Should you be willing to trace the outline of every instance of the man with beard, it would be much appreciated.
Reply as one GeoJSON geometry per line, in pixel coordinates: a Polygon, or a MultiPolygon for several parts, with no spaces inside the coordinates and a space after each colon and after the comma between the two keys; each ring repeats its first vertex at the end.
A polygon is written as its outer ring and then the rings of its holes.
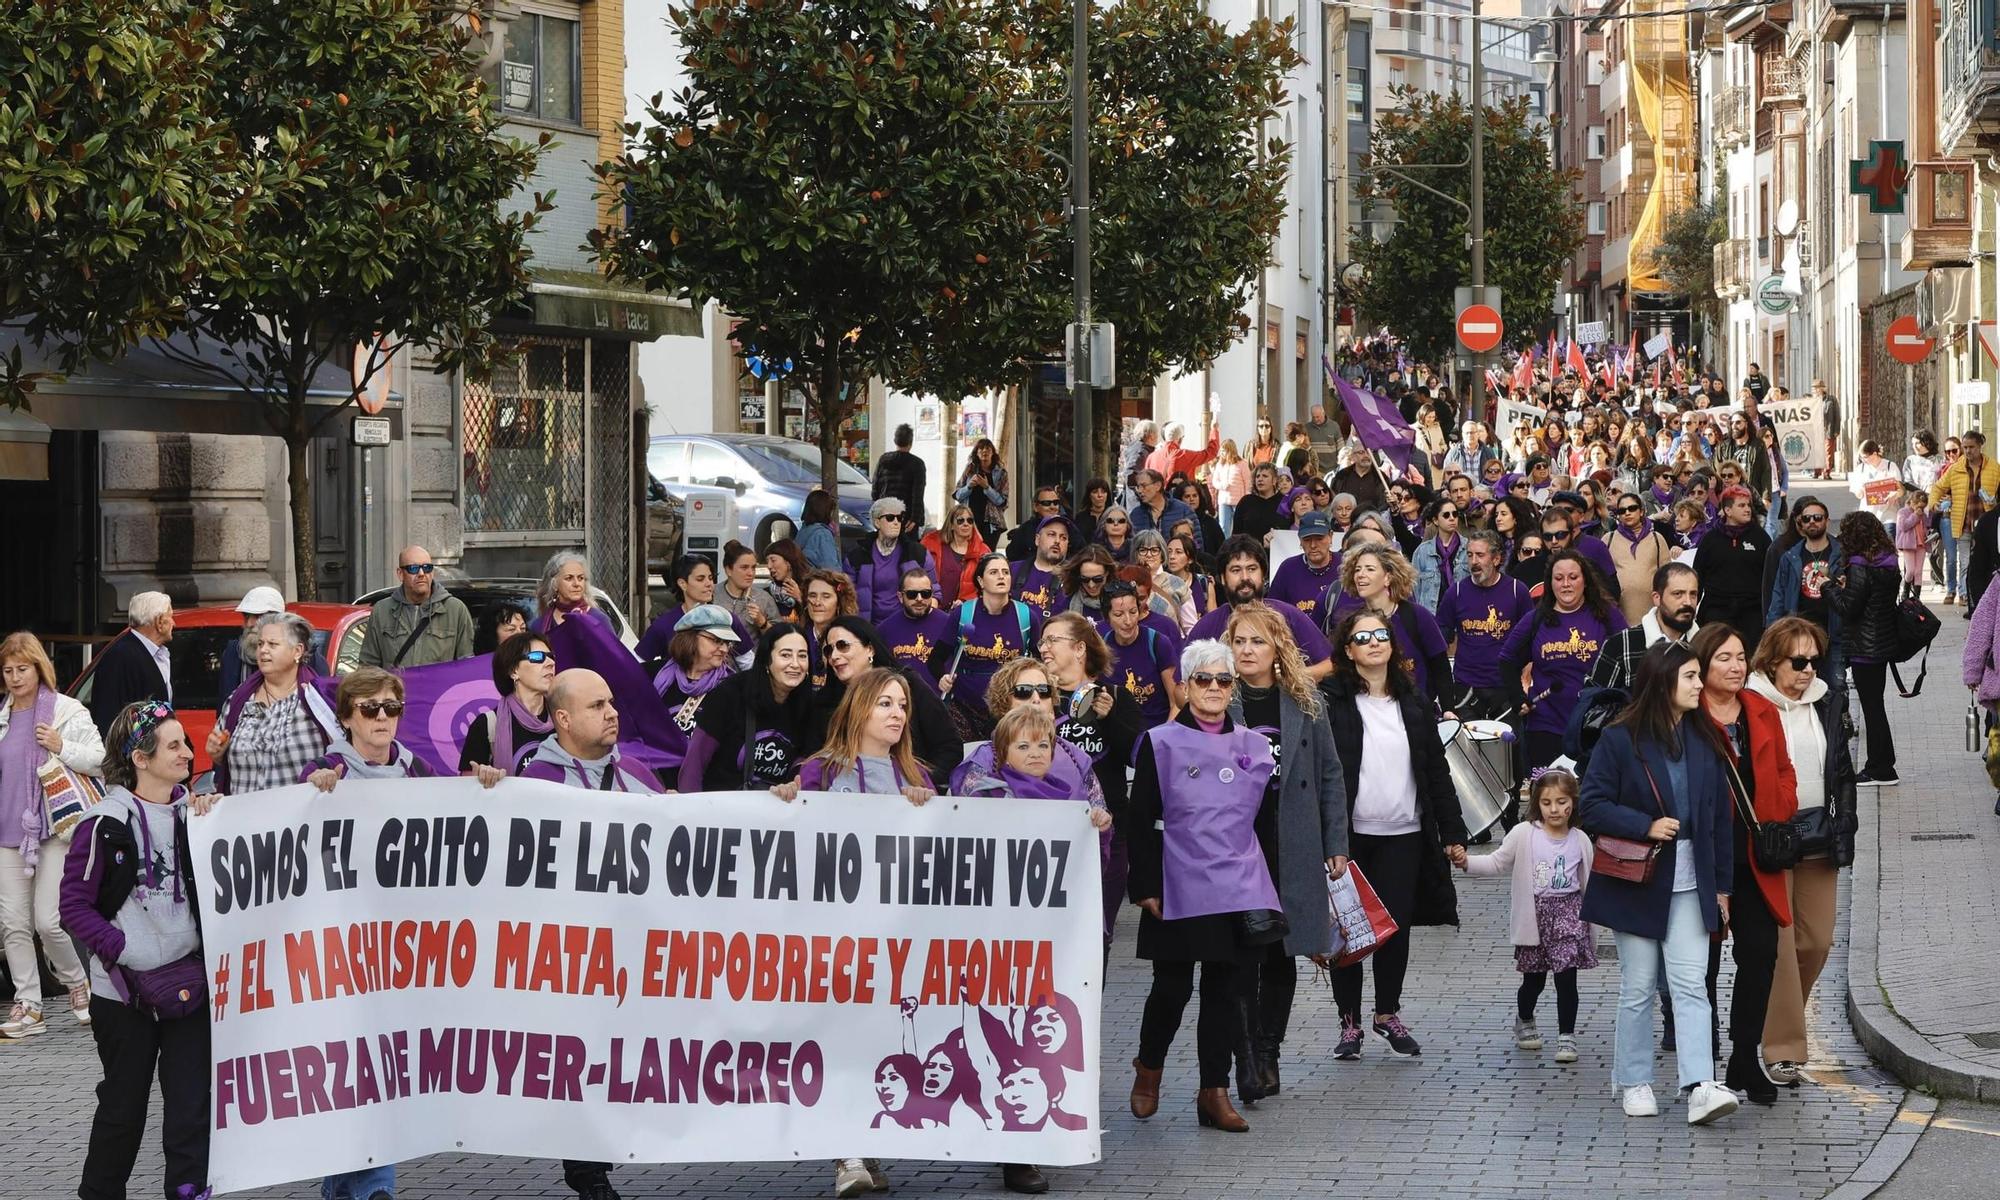
{"type": "Polygon", "coordinates": [[[1446,483],[1446,497],[1459,509],[1461,530],[1466,533],[1486,527],[1489,520],[1485,504],[1481,502],[1476,494],[1473,480],[1467,474],[1459,473],[1451,476],[1446,483]]]}
{"type": "Polygon", "coordinates": [[[1648,649],[1661,641],[1684,641],[1694,635],[1701,590],[1696,572],[1684,563],[1674,562],[1659,568],[1652,581],[1653,606],[1639,622],[1613,635],[1605,642],[1585,681],[1586,685],[1628,690],[1648,649]]]}
{"type": "Polygon", "coordinates": [[[1224,544],[1221,556],[1223,568],[1220,584],[1226,603],[1204,615],[1189,632],[1187,641],[1222,638],[1229,619],[1236,607],[1262,599],[1285,620],[1306,663],[1308,676],[1316,682],[1330,673],[1332,649],[1325,636],[1313,621],[1292,604],[1265,597],[1266,557],[1262,543],[1239,534],[1224,544]]]}
{"type": "Polygon", "coordinates": [[[1288,559],[1278,567],[1269,589],[1268,597],[1291,605],[1316,622],[1322,620],[1329,603],[1329,592],[1338,585],[1339,577],[1338,561],[1332,550],[1332,525],[1326,513],[1315,510],[1300,516],[1297,531],[1302,552],[1300,556],[1288,559]]]}
{"type": "Polygon", "coordinates": [[[899,611],[877,623],[878,632],[889,646],[898,664],[908,670],[935,693],[939,690],[938,677],[956,649],[958,640],[957,622],[952,612],[936,607],[934,585],[926,571],[916,567],[905,568],[901,583],[899,611]]]}
{"type": "Polygon", "coordinates": [[[1845,559],[1838,539],[1831,535],[1828,507],[1816,497],[1802,497],[1794,508],[1790,521],[1794,538],[1777,556],[1766,612],[1766,625],[1788,615],[1802,615],[1825,629],[1829,634],[1828,661],[1822,668],[1822,678],[1838,687],[1845,664],[1841,651],[1839,614],[1831,604],[1835,575],[1844,570],[1845,559]]]}
{"type": "Polygon", "coordinates": [[[1467,577],[1446,585],[1436,613],[1438,624],[1452,651],[1454,682],[1461,698],[1455,706],[1461,716],[1478,719],[1502,718],[1512,712],[1508,691],[1502,686],[1500,652],[1515,624],[1532,612],[1535,603],[1526,584],[1502,572],[1506,550],[1504,537],[1495,532],[1483,529],[1466,535],[1467,577]]]}
{"type": "Polygon", "coordinates": [[[1042,520],[1035,535],[1036,554],[1033,562],[1009,563],[1014,581],[1014,598],[1028,604],[1044,621],[1067,607],[1059,575],[1068,552],[1069,526],[1061,517],[1050,517],[1042,520]]]}

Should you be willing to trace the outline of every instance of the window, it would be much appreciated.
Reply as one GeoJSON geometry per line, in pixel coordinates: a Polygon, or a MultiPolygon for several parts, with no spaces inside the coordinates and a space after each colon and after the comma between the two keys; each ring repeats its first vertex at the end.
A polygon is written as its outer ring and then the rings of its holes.
{"type": "Polygon", "coordinates": [[[1367,118],[1367,97],[1365,84],[1350,82],[1347,86],[1347,119],[1352,122],[1365,122],[1367,118]]]}
{"type": "Polygon", "coordinates": [[[690,443],[691,462],[688,474],[690,483],[703,486],[720,486],[717,481],[724,477],[740,482],[741,471],[733,456],[721,448],[702,442],[690,443]]]}
{"type": "Polygon", "coordinates": [[[1602,236],[1606,231],[1606,205],[1601,202],[1595,202],[1588,205],[1588,222],[1587,231],[1590,236],[1602,236]]]}
{"type": "Polygon", "coordinates": [[[577,21],[534,13],[524,13],[509,22],[505,33],[501,80],[502,107],[504,112],[557,122],[576,123],[580,120],[580,44],[577,21]]]}
{"type": "Polygon", "coordinates": [[[1595,161],[1605,157],[1607,150],[1607,135],[1605,127],[1591,127],[1587,134],[1587,157],[1595,161]]]}

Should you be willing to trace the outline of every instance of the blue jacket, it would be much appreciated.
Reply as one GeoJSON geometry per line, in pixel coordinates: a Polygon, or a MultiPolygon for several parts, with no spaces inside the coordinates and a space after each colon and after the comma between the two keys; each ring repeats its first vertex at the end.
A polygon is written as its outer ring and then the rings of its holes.
{"type": "Polygon", "coordinates": [[[1192,509],[1182,501],[1169,496],[1156,523],[1152,511],[1143,504],[1136,504],[1129,510],[1131,533],[1135,534],[1146,531],[1156,531],[1164,537],[1169,529],[1181,519],[1192,522],[1197,543],[1201,542],[1201,523],[1192,509]]]}
{"type": "Polygon", "coordinates": [[[1418,544],[1411,559],[1412,566],[1416,573],[1415,600],[1435,614],[1445,586],[1467,578],[1469,570],[1466,554],[1467,541],[1462,535],[1457,550],[1449,567],[1449,578],[1442,562],[1435,537],[1427,538],[1418,544]]]}
{"type": "MultiPolygon", "coordinates": [[[[1725,766],[1708,743],[1688,729],[1684,737],[1690,803],[1687,840],[1666,843],[1656,859],[1649,882],[1635,884],[1593,871],[1587,881],[1581,916],[1587,922],[1658,941],[1665,940],[1677,854],[1688,849],[1695,855],[1697,888],[1706,925],[1711,934],[1720,927],[1717,894],[1730,892],[1734,875],[1732,813],[1725,766]]],[[[1585,833],[1645,841],[1653,820],[1673,813],[1672,783],[1661,748],[1649,740],[1635,756],[1631,730],[1616,726],[1605,730],[1593,751],[1581,788],[1577,823],[1585,833]]]]}
{"type": "MultiPolygon", "coordinates": [[[[1804,541],[1796,541],[1779,558],[1773,580],[1772,592],[1767,601],[1765,623],[1767,627],[1781,618],[1796,613],[1803,566],[1804,541]]],[[[1829,537],[1829,566],[1837,573],[1845,568],[1846,559],[1837,537],[1829,537]]],[[[1831,639],[1838,642],[1841,623],[1837,608],[1828,596],[1827,612],[1828,632],[1831,639]]]]}
{"type": "Polygon", "coordinates": [[[841,572],[844,568],[839,537],[831,525],[802,525],[797,539],[802,555],[812,568],[841,572]]]}

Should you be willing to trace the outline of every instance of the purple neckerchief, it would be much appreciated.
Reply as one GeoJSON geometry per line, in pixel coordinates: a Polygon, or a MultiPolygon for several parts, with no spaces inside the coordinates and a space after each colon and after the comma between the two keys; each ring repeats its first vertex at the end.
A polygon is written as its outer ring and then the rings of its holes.
{"type": "MultiPolygon", "coordinates": [[[[1060,781],[1066,794],[1087,800],[1092,770],[1092,762],[1088,755],[1071,743],[1058,739],[1049,776],[1060,781]]],[[[968,786],[979,787],[980,783],[969,784],[968,780],[976,770],[986,779],[996,778],[999,773],[992,768],[992,748],[990,742],[979,745],[952,774],[950,785],[953,794],[972,794],[965,790],[968,786]]]]}
{"type": "MultiPolygon", "coordinates": [[[[45,686],[38,688],[32,711],[32,720],[23,736],[12,739],[6,757],[0,760],[0,779],[19,777],[30,781],[26,789],[29,799],[21,814],[22,842],[17,848],[30,874],[38,865],[40,841],[44,840],[42,790],[39,774],[43,751],[33,734],[37,725],[54,725],[55,693],[45,686]]],[[[25,714],[18,714],[11,719],[19,721],[25,714]]]]}
{"type": "Polygon", "coordinates": [[[698,677],[689,677],[676,660],[670,659],[653,678],[653,685],[656,692],[664,697],[669,687],[674,687],[684,695],[690,697],[705,695],[731,674],[730,666],[727,662],[721,667],[710,671],[698,677]]]}
{"type": "MultiPolygon", "coordinates": [[[[823,790],[842,772],[835,769],[831,760],[816,754],[800,768],[797,779],[801,790],[823,790]]],[[[857,773],[857,786],[862,793],[891,795],[900,793],[905,786],[918,786],[928,789],[932,786],[929,778],[920,768],[915,781],[907,781],[892,757],[893,788],[887,792],[874,793],[870,791],[862,759],[857,757],[851,767],[857,773]]]]}
{"type": "Polygon", "coordinates": [[[1440,557],[1442,566],[1447,572],[1452,569],[1455,559],[1463,540],[1459,535],[1453,535],[1448,543],[1443,535],[1432,538],[1440,557]]]}
{"type": "MultiPolygon", "coordinates": [[[[544,716],[538,717],[527,709],[511,691],[502,698],[500,706],[493,713],[493,731],[490,743],[494,765],[511,773],[515,770],[517,754],[514,745],[514,730],[516,726],[545,737],[552,732],[553,725],[545,707],[544,716]]],[[[520,752],[524,753],[532,747],[523,747],[520,752]]]]}
{"type": "Polygon", "coordinates": [[[1063,800],[1086,800],[1086,796],[1078,794],[1075,788],[1056,775],[1053,757],[1050,770],[1041,776],[1030,775],[1010,765],[1002,767],[994,777],[1001,782],[1007,795],[1017,798],[1063,800]]]}
{"type": "Polygon", "coordinates": [[[1614,529],[1623,536],[1635,547],[1656,532],[1649,522],[1642,521],[1637,530],[1630,529],[1620,520],[1614,524],[1614,529]]]}

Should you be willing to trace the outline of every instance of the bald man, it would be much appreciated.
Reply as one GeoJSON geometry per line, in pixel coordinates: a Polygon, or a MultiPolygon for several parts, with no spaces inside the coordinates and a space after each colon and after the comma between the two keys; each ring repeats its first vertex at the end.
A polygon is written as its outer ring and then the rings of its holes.
{"type": "Polygon", "coordinates": [[[405,548],[398,557],[399,587],[374,605],[359,655],[359,664],[390,669],[427,665],[471,657],[473,650],[473,621],[465,603],[448,593],[437,581],[431,555],[424,547],[413,545],[405,548]]]}
{"type": "Polygon", "coordinates": [[[656,794],[665,790],[653,772],[642,763],[622,761],[618,744],[620,723],[610,687],[601,675],[590,669],[572,668],[556,674],[547,706],[553,731],[520,763],[519,777],[541,779],[593,790],[656,794]]]}

